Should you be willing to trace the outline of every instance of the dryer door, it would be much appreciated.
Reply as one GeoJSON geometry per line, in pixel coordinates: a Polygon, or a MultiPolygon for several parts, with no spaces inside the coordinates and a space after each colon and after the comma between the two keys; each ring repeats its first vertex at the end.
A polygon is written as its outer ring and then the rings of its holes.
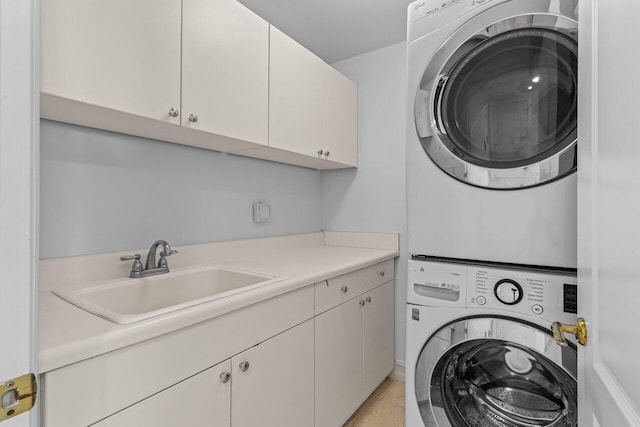
{"type": "Polygon", "coordinates": [[[577,426],[576,347],[572,345],[563,348],[556,345],[549,332],[518,320],[499,317],[477,317],[457,321],[443,327],[427,341],[417,361],[415,379],[416,395],[422,418],[426,426],[468,426],[472,427],[489,426],[511,427],[516,426],[577,426]]]}
{"type": "Polygon", "coordinates": [[[446,173],[467,184],[494,189],[515,189],[543,184],[572,173],[576,168],[577,118],[577,19],[570,13],[550,12],[513,15],[518,0],[513,0],[488,9],[466,22],[441,46],[425,72],[416,99],[416,125],[423,147],[431,159],[446,173]]]}

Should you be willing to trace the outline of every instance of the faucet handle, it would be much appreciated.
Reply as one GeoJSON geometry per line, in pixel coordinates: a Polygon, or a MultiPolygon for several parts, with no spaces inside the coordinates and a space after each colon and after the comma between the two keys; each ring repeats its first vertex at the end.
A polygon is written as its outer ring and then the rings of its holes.
{"type": "Polygon", "coordinates": [[[137,254],[133,255],[121,256],[119,260],[124,261],[134,260],[131,271],[131,273],[130,277],[137,277],[138,274],[143,271],[143,268],[140,259],[141,259],[141,255],[137,254]]]}
{"type": "Polygon", "coordinates": [[[177,252],[179,251],[172,249],[168,244],[165,249],[168,249],[168,252],[166,254],[164,250],[160,252],[160,259],[158,265],[159,268],[167,268],[168,271],[168,264],[166,258],[168,256],[179,253],[177,252]]]}

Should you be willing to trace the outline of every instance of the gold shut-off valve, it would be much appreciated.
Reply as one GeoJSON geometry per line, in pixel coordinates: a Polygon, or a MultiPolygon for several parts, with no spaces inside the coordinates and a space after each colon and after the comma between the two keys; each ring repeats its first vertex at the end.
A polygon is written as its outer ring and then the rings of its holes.
{"type": "Polygon", "coordinates": [[[564,347],[568,345],[567,341],[564,335],[565,332],[574,335],[575,337],[581,345],[586,345],[588,340],[587,329],[586,321],[581,317],[577,319],[577,325],[569,325],[558,322],[554,322],[552,325],[552,329],[554,338],[557,344],[564,347]]]}

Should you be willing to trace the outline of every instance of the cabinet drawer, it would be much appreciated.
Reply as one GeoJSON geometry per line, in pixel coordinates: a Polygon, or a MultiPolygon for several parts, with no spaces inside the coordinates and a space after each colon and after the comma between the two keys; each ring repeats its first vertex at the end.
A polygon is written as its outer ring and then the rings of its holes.
{"type": "Polygon", "coordinates": [[[394,279],[394,260],[392,259],[375,265],[320,282],[315,285],[315,313],[318,314],[349,300],[380,285],[394,279]]]}

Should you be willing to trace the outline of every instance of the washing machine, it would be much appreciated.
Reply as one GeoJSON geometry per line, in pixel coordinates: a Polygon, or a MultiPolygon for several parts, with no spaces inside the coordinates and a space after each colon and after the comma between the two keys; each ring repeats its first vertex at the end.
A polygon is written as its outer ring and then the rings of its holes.
{"type": "Polygon", "coordinates": [[[411,4],[408,10],[407,202],[408,206],[408,245],[410,254],[538,266],[575,268],[577,260],[576,196],[577,128],[578,1],[573,0],[420,0],[411,4]]]}
{"type": "Polygon", "coordinates": [[[560,346],[553,337],[551,326],[554,321],[575,325],[577,306],[576,274],[574,270],[555,269],[551,270],[507,269],[502,266],[444,262],[433,259],[409,261],[409,289],[407,309],[406,396],[406,427],[454,427],[577,426],[577,356],[575,339],[566,337],[565,346],[560,346]]]}

